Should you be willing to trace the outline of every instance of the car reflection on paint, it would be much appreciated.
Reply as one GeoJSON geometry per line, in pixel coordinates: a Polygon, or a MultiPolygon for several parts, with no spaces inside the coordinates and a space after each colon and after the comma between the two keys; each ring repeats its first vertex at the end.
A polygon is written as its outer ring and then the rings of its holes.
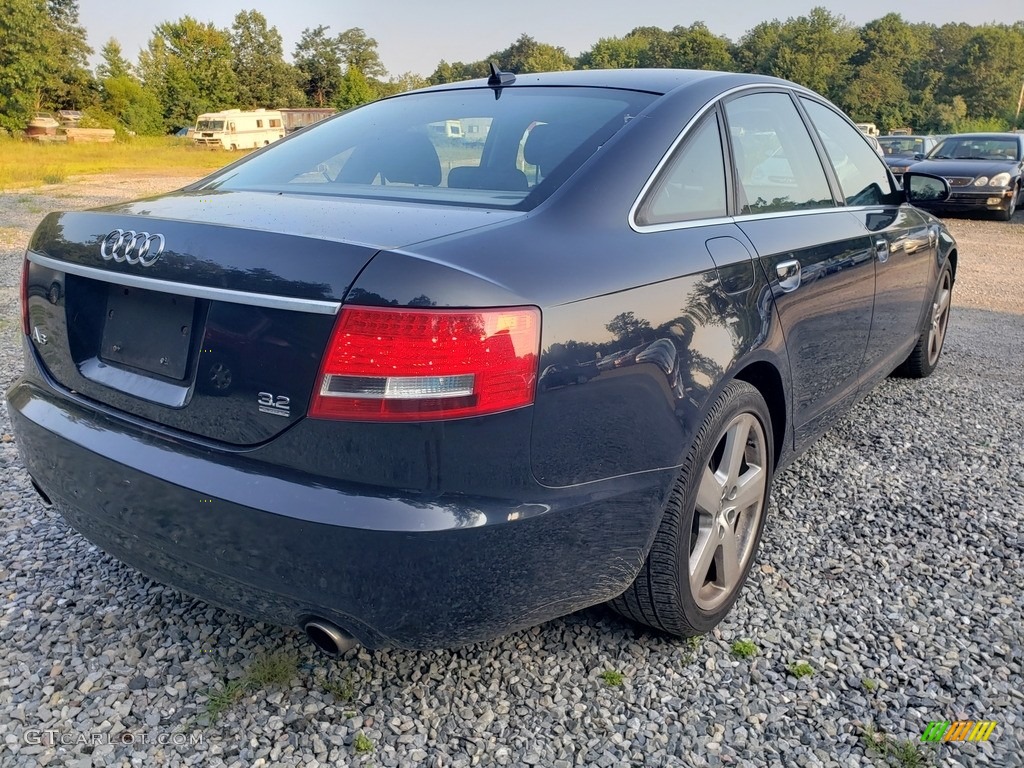
{"type": "Polygon", "coordinates": [[[549,390],[570,385],[578,385],[586,383],[601,373],[596,362],[577,364],[554,364],[547,366],[541,374],[539,380],[539,387],[544,390],[549,390]]]}

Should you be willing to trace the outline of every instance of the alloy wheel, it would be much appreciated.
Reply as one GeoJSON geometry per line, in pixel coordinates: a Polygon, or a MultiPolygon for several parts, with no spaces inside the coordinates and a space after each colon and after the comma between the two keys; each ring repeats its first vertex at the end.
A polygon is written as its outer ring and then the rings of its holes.
{"type": "Polygon", "coordinates": [[[748,561],[752,557],[765,501],[767,478],[767,448],[764,428],[756,416],[747,411],[735,416],[725,428],[700,479],[693,519],[687,574],[691,594],[698,607],[705,611],[713,611],[729,599],[742,581],[748,561]]]}

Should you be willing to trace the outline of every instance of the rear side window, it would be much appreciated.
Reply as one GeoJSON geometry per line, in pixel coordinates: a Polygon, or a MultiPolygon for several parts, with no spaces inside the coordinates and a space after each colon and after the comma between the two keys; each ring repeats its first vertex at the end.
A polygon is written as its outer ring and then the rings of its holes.
{"type": "Polygon", "coordinates": [[[840,184],[847,205],[878,205],[898,202],[885,164],[856,128],[831,109],[817,102],[801,98],[802,103],[820,137],[840,184]]]}
{"type": "Polygon", "coordinates": [[[727,215],[725,172],[722,143],[717,117],[712,113],[702,121],[686,140],[648,196],[638,215],[638,223],[645,225],[687,221],[705,218],[723,217],[727,215]]]}
{"type": "Polygon", "coordinates": [[[571,175],[586,159],[656,97],[652,94],[601,88],[510,87],[502,89],[499,99],[490,87],[414,93],[375,102],[309,128],[206,183],[205,188],[266,190],[528,209],[539,203],[571,175]]]}
{"type": "Polygon", "coordinates": [[[795,106],[788,95],[783,93],[757,93],[736,98],[726,103],[726,114],[733,150],[740,209],[741,213],[765,213],[835,206],[832,194],[812,140],[795,106]]]}

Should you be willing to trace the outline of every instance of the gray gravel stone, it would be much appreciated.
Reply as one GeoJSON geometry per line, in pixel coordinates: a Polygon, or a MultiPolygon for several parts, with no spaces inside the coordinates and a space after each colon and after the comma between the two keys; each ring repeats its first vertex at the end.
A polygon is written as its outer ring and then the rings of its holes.
{"type": "MultiPolygon", "coordinates": [[[[1009,224],[953,220],[950,225],[966,242],[958,285],[973,307],[985,306],[987,285],[976,277],[991,268],[1001,276],[993,301],[1003,312],[956,308],[944,359],[934,376],[922,382],[887,380],[777,479],[762,550],[744,592],[729,617],[696,648],[632,626],[600,606],[486,644],[428,653],[355,650],[335,663],[315,654],[295,631],[250,622],[158,585],[91,546],[37,500],[18,458],[5,404],[0,410],[0,766],[296,766],[337,765],[520,766],[867,766],[880,764],[865,736],[865,727],[916,744],[929,720],[990,719],[999,722],[990,742],[917,749],[936,765],[1024,765],[1024,650],[1024,272],[1021,258],[1024,215],[1009,224]],[[209,698],[228,681],[245,680],[252,659],[277,652],[297,658],[295,677],[287,686],[242,690],[234,704],[212,719],[209,698]],[[729,652],[733,640],[753,639],[759,656],[741,663],[729,652]],[[798,682],[786,668],[800,658],[812,664],[815,674],[798,682]],[[608,668],[623,673],[625,684],[609,688],[599,677],[608,668]],[[360,732],[373,743],[365,755],[353,747],[360,732]]],[[[21,251],[44,210],[114,202],[175,187],[174,181],[105,180],[31,194],[0,194],[0,386],[6,388],[21,369],[17,301],[21,251]]]]}

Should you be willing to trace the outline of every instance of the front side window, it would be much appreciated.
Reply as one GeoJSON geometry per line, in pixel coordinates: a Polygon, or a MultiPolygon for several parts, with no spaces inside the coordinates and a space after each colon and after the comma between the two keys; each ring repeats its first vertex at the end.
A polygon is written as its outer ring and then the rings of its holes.
{"type": "Polygon", "coordinates": [[[287,141],[211,179],[202,188],[239,189],[291,192],[529,209],[548,196],[598,148],[655,98],[653,94],[602,88],[511,87],[503,89],[498,100],[490,87],[406,94],[376,102],[311,127],[287,141]]]}
{"type": "Polygon", "coordinates": [[[884,163],[856,128],[851,125],[833,110],[818,102],[800,98],[820,138],[838,179],[847,205],[868,205],[891,204],[898,202],[898,193],[894,189],[884,163]]]}
{"type": "Polygon", "coordinates": [[[825,174],[810,136],[792,100],[786,93],[757,93],[738,97],[726,103],[726,115],[732,146],[741,213],[766,213],[812,208],[831,207],[835,205],[825,174]]]}
{"type": "Polygon", "coordinates": [[[650,192],[638,216],[638,224],[653,224],[686,221],[705,218],[723,217],[727,215],[725,172],[722,143],[717,116],[713,113],[704,119],[691,133],[650,192]]]}

